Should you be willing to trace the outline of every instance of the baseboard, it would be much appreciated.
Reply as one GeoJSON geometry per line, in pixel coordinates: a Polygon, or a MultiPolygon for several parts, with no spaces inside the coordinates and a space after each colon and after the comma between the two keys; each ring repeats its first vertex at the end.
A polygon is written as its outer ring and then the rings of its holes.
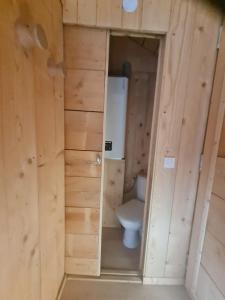
{"type": "Polygon", "coordinates": [[[146,285],[177,285],[184,285],[184,279],[182,278],[159,278],[147,277],[143,277],[143,284],[146,285]]]}
{"type": "Polygon", "coordinates": [[[62,281],[60,285],[56,299],[56,300],[60,300],[62,295],[62,293],[64,289],[67,279],[67,275],[65,273],[62,280],[62,281]]]}
{"type": "Polygon", "coordinates": [[[67,280],[86,281],[104,282],[108,282],[127,283],[135,283],[142,284],[142,281],[140,277],[136,276],[132,276],[116,275],[102,275],[98,277],[80,276],[69,275],[67,278],[67,280]]]}

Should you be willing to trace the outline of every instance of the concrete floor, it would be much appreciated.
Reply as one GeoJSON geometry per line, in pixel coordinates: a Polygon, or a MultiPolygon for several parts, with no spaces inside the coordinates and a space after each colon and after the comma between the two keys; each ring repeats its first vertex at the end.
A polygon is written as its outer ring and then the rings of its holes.
{"type": "Polygon", "coordinates": [[[62,295],[61,300],[190,300],[184,287],[178,286],[155,286],[143,285],[139,283],[115,282],[110,282],[99,280],[95,281],[86,279],[87,280],[69,280],[67,281],[62,295]]]}

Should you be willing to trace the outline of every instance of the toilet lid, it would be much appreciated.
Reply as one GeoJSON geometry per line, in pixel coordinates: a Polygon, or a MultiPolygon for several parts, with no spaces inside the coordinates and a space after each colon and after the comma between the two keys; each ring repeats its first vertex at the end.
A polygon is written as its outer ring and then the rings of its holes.
{"type": "Polygon", "coordinates": [[[141,201],[137,199],[133,199],[120,206],[117,210],[117,216],[127,222],[137,223],[142,226],[143,220],[144,206],[144,202],[141,201]]]}

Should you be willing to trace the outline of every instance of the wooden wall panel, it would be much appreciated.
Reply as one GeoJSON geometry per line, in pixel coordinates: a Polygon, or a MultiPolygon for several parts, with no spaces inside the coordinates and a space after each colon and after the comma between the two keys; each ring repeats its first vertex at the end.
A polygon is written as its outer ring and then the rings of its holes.
{"type": "Polygon", "coordinates": [[[63,78],[50,78],[46,66],[50,51],[57,61],[62,61],[62,32],[61,5],[58,0],[33,2],[27,1],[1,2],[0,7],[1,14],[0,21],[1,44],[0,57],[1,66],[0,75],[1,96],[0,103],[0,139],[1,205],[0,209],[4,232],[1,236],[1,264],[4,271],[0,273],[0,298],[8,300],[14,299],[55,300],[60,285],[64,274],[64,236],[64,194],[63,125],[63,78]],[[26,50],[22,48],[15,33],[15,22],[19,19],[25,23],[38,23],[43,26],[48,40],[49,50],[45,51],[40,49],[26,50]]]}
{"type": "Polygon", "coordinates": [[[213,193],[223,199],[225,199],[225,159],[220,157],[217,158],[215,173],[214,177],[213,190],[212,188],[213,193]]]}
{"type": "Polygon", "coordinates": [[[189,74],[186,95],[186,101],[183,114],[182,127],[179,152],[177,159],[178,164],[176,174],[176,179],[171,220],[167,259],[167,264],[165,272],[166,276],[185,276],[191,230],[199,175],[200,161],[204,140],[212,87],[214,76],[214,72],[217,55],[216,46],[218,29],[220,25],[220,18],[215,22],[217,14],[213,11],[209,11],[208,7],[199,3],[196,9],[197,16],[192,43],[192,53],[195,53],[189,65],[189,74]],[[199,33],[199,28],[206,30],[205,34],[199,33]],[[206,56],[202,56],[202,52],[207,48],[206,56]],[[177,250],[182,243],[183,249],[177,250]],[[200,79],[199,83],[195,84],[198,77],[200,79]],[[207,63],[203,64],[207,56],[207,63]],[[207,46],[212,41],[211,47],[207,46]],[[179,253],[179,264],[178,261],[178,251],[179,253]]]}
{"type": "Polygon", "coordinates": [[[225,234],[224,236],[225,228],[225,200],[218,197],[214,194],[212,194],[211,200],[210,207],[207,224],[207,230],[219,241],[223,244],[225,245],[225,234]]]}
{"type": "Polygon", "coordinates": [[[66,237],[66,257],[72,257],[93,259],[97,259],[98,257],[98,249],[99,239],[98,235],[93,235],[73,234],[67,234],[66,237]]]}
{"type": "Polygon", "coordinates": [[[96,23],[96,13],[97,15],[96,6],[96,0],[77,0],[78,4],[77,9],[77,18],[78,24],[89,25],[95,25],[96,23]]]}
{"type": "Polygon", "coordinates": [[[98,276],[98,272],[96,271],[99,267],[99,260],[97,259],[78,258],[70,257],[66,257],[65,260],[65,270],[67,274],[84,275],[94,276],[98,276]]]}
{"type": "Polygon", "coordinates": [[[159,33],[166,33],[169,28],[170,17],[172,0],[138,0],[138,7],[136,11],[132,13],[125,12],[122,7],[122,0],[64,0],[63,3],[64,15],[63,22],[66,24],[78,24],[90,26],[95,26],[109,28],[121,28],[141,31],[145,31],[159,33]]]}
{"type": "Polygon", "coordinates": [[[223,123],[222,130],[220,138],[219,150],[218,155],[220,157],[225,157],[225,119],[224,117],[223,123]]]}
{"type": "Polygon", "coordinates": [[[173,1],[170,29],[167,36],[167,43],[165,53],[164,72],[162,86],[155,160],[153,178],[152,200],[150,212],[150,220],[148,230],[150,234],[147,243],[145,277],[161,277],[184,278],[193,216],[199,171],[200,157],[203,145],[207,118],[217,54],[217,37],[221,20],[219,14],[214,10],[210,9],[200,1],[173,1]],[[176,161],[175,169],[163,169],[163,157],[175,157],[176,161]],[[207,65],[205,62],[205,58],[202,54],[207,47],[207,65]]]}
{"type": "Polygon", "coordinates": [[[89,234],[98,235],[99,225],[99,209],[89,208],[84,208],[66,207],[66,233],[75,234],[89,234]]]}
{"type": "Polygon", "coordinates": [[[65,109],[70,110],[96,111],[103,112],[104,106],[104,91],[105,75],[103,71],[71,70],[67,70],[65,84],[65,109]]]}
{"type": "Polygon", "coordinates": [[[218,289],[215,282],[213,282],[209,275],[203,267],[201,266],[200,268],[198,281],[196,295],[197,299],[202,300],[212,300],[210,299],[224,300],[225,298],[222,294],[218,289]]]}
{"type": "Polygon", "coordinates": [[[96,21],[97,26],[101,27],[105,27],[120,28],[122,25],[122,0],[97,0],[97,23],[96,21]]]}
{"type": "Polygon", "coordinates": [[[0,61],[1,65],[0,74],[0,86],[1,90],[0,105],[0,150],[1,172],[0,177],[1,199],[0,204],[1,224],[0,235],[1,251],[0,261],[2,268],[0,275],[0,298],[9,300],[18,298],[26,300],[30,299],[39,300],[41,296],[40,283],[41,279],[40,274],[40,251],[39,228],[38,193],[37,168],[37,159],[35,125],[35,108],[33,70],[33,58],[30,56],[26,58],[22,49],[15,38],[14,24],[20,14],[19,3],[13,3],[8,1],[0,2],[0,41],[2,46],[0,50],[0,61]],[[28,84],[24,90],[24,82],[28,84]]]}
{"type": "Polygon", "coordinates": [[[101,180],[100,178],[80,177],[66,177],[66,183],[65,187],[66,191],[66,206],[71,207],[89,207],[98,208],[100,204],[99,202],[100,196],[101,184],[101,180]]]}
{"type": "Polygon", "coordinates": [[[203,250],[202,257],[202,264],[207,271],[208,272],[222,294],[225,295],[225,284],[224,286],[225,278],[225,267],[224,269],[225,263],[225,245],[219,242],[208,230],[206,233],[203,250]]]}
{"type": "Polygon", "coordinates": [[[66,69],[73,69],[96,70],[105,70],[106,52],[106,48],[107,36],[105,30],[99,30],[88,28],[84,28],[73,26],[66,26],[64,32],[65,50],[65,65],[66,69]]]}
{"type": "Polygon", "coordinates": [[[172,0],[166,0],[168,1],[162,0],[159,1],[143,0],[142,14],[141,25],[141,30],[147,30],[151,29],[152,31],[161,33],[162,32],[167,32],[169,25],[170,19],[170,15],[172,0]]]}
{"type": "Polygon", "coordinates": [[[102,151],[103,133],[103,113],[86,112],[76,111],[65,111],[65,148],[68,149],[83,150],[98,151],[102,151]]]}
{"type": "Polygon", "coordinates": [[[201,257],[205,234],[210,201],[211,197],[215,171],[217,157],[220,137],[224,115],[225,103],[224,104],[225,90],[225,55],[224,57],[225,49],[225,32],[223,28],[221,34],[220,45],[216,67],[212,93],[211,104],[209,114],[204,146],[203,153],[202,167],[199,180],[197,197],[196,202],[195,214],[193,223],[192,234],[189,252],[189,257],[187,266],[186,285],[187,288],[193,297],[195,297],[198,290],[199,279],[201,266],[201,257]]]}
{"type": "Polygon", "coordinates": [[[62,0],[63,6],[63,22],[67,24],[74,24],[72,23],[77,22],[77,4],[78,6],[77,0],[62,0]]]}
{"type": "Polygon", "coordinates": [[[97,160],[99,156],[101,159],[101,153],[95,152],[86,151],[82,151],[66,150],[65,153],[65,168],[66,176],[91,177],[101,177],[101,165],[97,163],[97,160]]]}
{"type": "Polygon", "coordinates": [[[116,208],[117,208],[122,204],[123,200],[124,185],[125,169],[125,160],[115,160],[105,159],[104,166],[104,179],[103,196],[104,194],[103,201],[103,227],[120,227],[120,223],[119,223],[115,213],[116,208]]]}
{"type": "MultiPolygon", "coordinates": [[[[53,77],[49,76],[46,66],[49,56],[48,50],[40,54],[40,49],[35,49],[34,54],[37,58],[34,67],[34,78],[36,89],[35,93],[37,148],[38,162],[39,207],[40,233],[41,257],[41,300],[55,299],[60,285],[64,275],[65,235],[65,226],[64,222],[65,216],[65,206],[64,199],[65,195],[64,188],[64,114],[63,110],[64,106],[64,81],[63,77],[57,76],[53,77]]],[[[37,22],[42,24],[46,32],[49,46],[49,51],[56,62],[63,62],[63,34],[61,5],[59,1],[50,1],[48,4],[50,10],[56,12],[50,15],[44,2],[41,8],[34,7],[34,11],[38,14],[37,22]]]]}
{"type": "Polygon", "coordinates": [[[223,190],[225,190],[223,180],[219,180],[220,177],[223,178],[222,166],[224,166],[224,158],[218,157],[216,167],[215,175],[214,180],[214,184],[211,196],[206,230],[202,252],[200,270],[199,270],[196,288],[196,294],[199,300],[203,300],[206,288],[205,286],[207,285],[211,287],[210,294],[215,294],[218,298],[214,299],[225,299],[225,276],[224,272],[225,268],[225,239],[224,235],[225,229],[225,198],[223,190]],[[214,191],[218,191],[218,186],[220,186],[220,190],[219,197],[214,191]],[[204,272],[208,275],[203,276],[204,272]],[[216,185],[216,189],[214,188],[216,185]]]}
{"type": "MultiPolygon", "coordinates": [[[[106,60],[108,48],[108,40],[106,31],[102,30],[65,26],[64,30],[65,62],[67,74],[65,80],[65,148],[70,150],[65,150],[66,186],[66,243],[65,266],[66,273],[84,275],[100,275],[101,219],[101,188],[102,182],[101,178],[102,170],[103,125],[105,93],[106,60]]],[[[96,1],[78,0],[78,19],[81,18],[85,22],[87,17],[91,24],[96,15],[93,5],[96,9],[96,1]],[[92,8],[90,17],[86,15],[86,10],[92,8]]]]}

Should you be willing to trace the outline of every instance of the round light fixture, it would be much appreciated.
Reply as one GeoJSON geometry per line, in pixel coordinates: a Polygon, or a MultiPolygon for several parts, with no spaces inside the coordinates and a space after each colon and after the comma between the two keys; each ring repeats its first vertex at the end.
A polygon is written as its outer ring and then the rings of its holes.
{"type": "Polygon", "coordinates": [[[138,4],[138,0],[123,0],[123,7],[124,11],[129,12],[129,13],[134,12],[137,8],[138,4]]]}

